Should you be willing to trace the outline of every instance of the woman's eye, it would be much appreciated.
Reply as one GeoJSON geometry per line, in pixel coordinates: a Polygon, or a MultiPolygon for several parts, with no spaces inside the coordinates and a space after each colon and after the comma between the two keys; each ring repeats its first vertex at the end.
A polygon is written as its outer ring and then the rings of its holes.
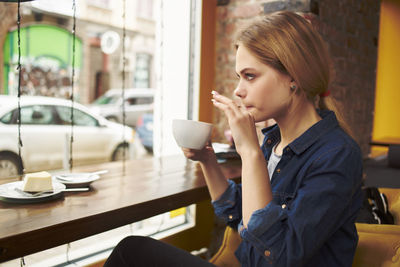
{"type": "Polygon", "coordinates": [[[250,81],[254,79],[255,77],[255,75],[250,73],[245,73],[244,76],[246,80],[250,81]]]}

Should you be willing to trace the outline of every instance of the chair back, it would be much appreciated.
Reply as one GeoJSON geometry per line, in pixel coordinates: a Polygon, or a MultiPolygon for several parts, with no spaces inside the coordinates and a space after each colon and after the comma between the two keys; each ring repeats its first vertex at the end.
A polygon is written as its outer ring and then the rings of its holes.
{"type": "MultiPolygon", "coordinates": [[[[398,225],[369,224],[357,223],[356,225],[359,236],[359,240],[352,267],[400,267],[400,226],[398,225]]],[[[234,253],[238,247],[241,241],[240,235],[236,231],[229,227],[226,227],[222,244],[218,251],[210,260],[210,262],[219,267],[235,267],[240,265],[234,253]]]]}
{"type": "Polygon", "coordinates": [[[373,224],[356,223],[357,230],[359,235],[359,239],[352,267],[362,267],[366,266],[373,267],[400,267],[400,225],[395,225],[373,224]]]}
{"type": "Polygon", "coordinates": [[[221,246],[217,252],[209,261],[211,263],[219,267],[239,267],[241,266],[234,253],[238,247],[241,242],[241,238],[238,232],[230,227],[226,227],[224,234],[223,240],[221,246]]]}

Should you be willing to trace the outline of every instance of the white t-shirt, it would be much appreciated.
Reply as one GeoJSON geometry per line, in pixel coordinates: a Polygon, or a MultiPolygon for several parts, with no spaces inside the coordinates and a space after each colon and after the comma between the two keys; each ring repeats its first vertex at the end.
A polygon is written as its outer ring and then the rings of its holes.
{"type": "Polygon", "coordinates": [[[278,155],[274,152],[276,147],[276,144],[272,149],[270,157],[268,161],[268,165],[267,166],[270,179],[271,180],[276,167],[281,159],[282,155],[278,155]]]}

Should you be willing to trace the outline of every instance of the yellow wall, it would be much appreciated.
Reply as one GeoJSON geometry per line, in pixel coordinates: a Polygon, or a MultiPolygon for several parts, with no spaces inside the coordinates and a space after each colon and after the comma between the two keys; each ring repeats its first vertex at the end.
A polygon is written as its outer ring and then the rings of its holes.
{"type": "Polygon", "coordinates": [[[378,53],[376,90],[375,105],[375,111],[373,132],[372,136],[374,140],[384,137],[400,137],[400,0],[382,0],[381,4],[378,53]]]}

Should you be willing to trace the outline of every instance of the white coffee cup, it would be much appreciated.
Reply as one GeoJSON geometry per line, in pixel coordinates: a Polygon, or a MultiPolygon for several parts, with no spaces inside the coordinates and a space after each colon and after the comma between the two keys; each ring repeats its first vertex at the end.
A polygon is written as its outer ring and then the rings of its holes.
{"type": "Polygon", "coordinates": [[[197,149],[197,150],[201,149],[205,146],[211,135],[213,125],[209,123],[197,121],[180,119],[174,119],[172,123],[173,135],[178,145],[181,147],[193,149],[197,149]]]}

